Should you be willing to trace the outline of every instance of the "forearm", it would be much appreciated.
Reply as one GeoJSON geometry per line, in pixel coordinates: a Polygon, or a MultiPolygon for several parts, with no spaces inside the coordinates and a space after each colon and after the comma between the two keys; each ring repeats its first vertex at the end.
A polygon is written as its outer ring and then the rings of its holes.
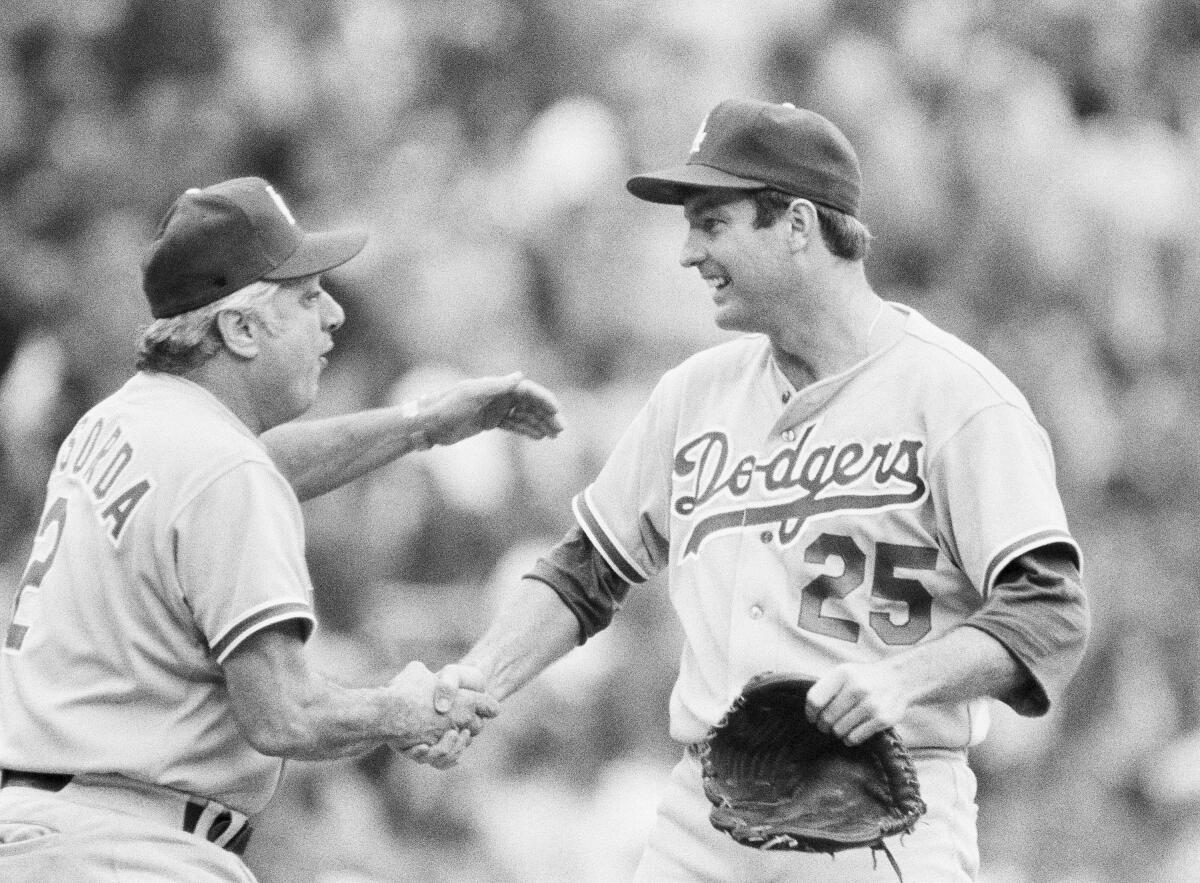
{"type": "Polygon", "coordinates": [[[317,420],[287,423],[263,433],[260,438],[280,470],[292,485],[301,501],[316,497],[364,475],[409,452],[428,448],[428,415],[412,414],[399,405],[317,420]]]}
{"type": "Polygon", "coordinates": [[[521,581],[519,589],[500,611],[483,637],[462,661],[481,670],[485,676],[488,692],[498,699],[503,699],[517,691],[546,668],[578,645],[580,634],[579,621],[550,587],[538,580],[525,578],[521,581]]]}
{"type": "Polygon", "coordinates": [[[361,754],[386,742],[403,748],[422,743],[434,744],[449,727],[478,726],[474,704],[456,702],[447,715],[438,715],[433,708],[434,676],[421,664],[413,661],[386,686],[367,688],[345,688],[332,682],[309,667],[295,623],[285,623],[253,634],[223,662],[232,707],[242,734],[254,748],[265,755],[307,759],[331,759],[361,754]]]}
{"type": "Polygon", "coordinates": [[[535,440],[556,436],[562,429],[557,403],[550,392],[517,373],[501,377],[486,377],[460,381],[444,392],[425,396],[411,403],[320,420],[286,424],[264,433],[261,437],[281,471],[292,484],[301,501],[321,495],[359,477],[411,451],[424,449],[434,445],[450,445],[484,431],[500,428],[535,440]]]}
{"type": "Polygon", "coordinates": [[[1003,644],[983,631],[968,626],[955,628],[942,637],[886,659],[880,664],[891,669],[895,680],[908,691],[908,703],[957,703],[984,696],[1003,698],[1019,688],[1026,678],[1026,673],[1003,644]]]}
{"type": "Polygon", "coordinates": [[[393,716],[385,691],[381,688],[347,689],[322,681],[310,685],[303,695],[291,696],[270,715],[259,721],[256,748],[263,753],[275,756],[309,760],[326,760],[361,755],[401,735],[388,725],[393,716]]]}

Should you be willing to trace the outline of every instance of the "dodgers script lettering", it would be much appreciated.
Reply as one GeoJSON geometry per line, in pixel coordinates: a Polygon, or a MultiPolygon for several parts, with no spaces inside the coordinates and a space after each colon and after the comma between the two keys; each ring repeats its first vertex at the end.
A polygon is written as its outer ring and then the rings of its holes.
{"type": "Polygon", "coordinates": [[[679,515],[690,516],[702,508],[719,507],[725,499],[735,500],[746,495],[758,481],[766,495],[784,498],[764,505],[725,509],[698,519],[685,546],[684,555],[694,554],[706,538],[722,531],[777,523],[780,541],[785,545],[796,537],[806,520],[814,515],[842,510],[862,510],[917,503],[926,495],[926,484],[921,474],[921,440],[905,439],[877,442],[869,446],[856,441],[808,447],[817,425],[809,424],[794,444],[783,446],[763,460],[752,453],[733,460],[727,434],[715,429],[683,443],[676,452],[673,469],[679,491],[672,504],[679,515]],[[800,489],[800,495],[788,493],[800,489]]]}

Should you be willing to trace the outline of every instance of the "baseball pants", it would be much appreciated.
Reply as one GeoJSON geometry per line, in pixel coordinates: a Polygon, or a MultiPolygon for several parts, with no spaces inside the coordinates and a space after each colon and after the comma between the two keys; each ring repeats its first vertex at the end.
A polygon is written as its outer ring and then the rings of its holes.
{"type": "MultiPolygon", "coordinates": [[[[760,851],[740,844],[711,826],[708,817],[711,806],[703,791],[700,762],[687,751],[674,769],[634,879],[635,883],[791,883],[795,881],[819,881],[823,883],[884,883],[897,878],[886,856],[864,848],[839,852],[835,856],[782,851],[760,851]]],[[[920,818],[912,834],[889,838],[886,842],[906,880],[924,883],[967,883],[976,879],[979,863],[976,830],[976,781],[963,751],[932,749],[911,752],[928,812],[920,818]]]]}
{"type": "Polygon", "coordinates": [[[85,790],[69,787],[58,793],[11,785],[0,790],[0,879],[8,883],[46,883],[51,880],[77,883],[161,883],[168,880],[195,883],[255,883],[255,878],[238,856],[162,820],[95,802],[77,797],[85,790]]]}

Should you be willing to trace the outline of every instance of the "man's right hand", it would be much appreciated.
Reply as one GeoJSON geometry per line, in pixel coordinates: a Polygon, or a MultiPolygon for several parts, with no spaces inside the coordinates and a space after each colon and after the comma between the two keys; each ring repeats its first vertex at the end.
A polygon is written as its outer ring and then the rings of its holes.
{"type": "MultiPolygon", "coordinates": [[[[464,729],[447,731],[436,743],[417,744],[401,751],[411,760],[440,769],[446,769],[455,765],[462,754],[470,744],[472,736],[479,731],[464,729]]],[[[435,710],[445,713],[452,709],[457,695],[463,690],[482,691],[486,688],[485,678],[479,670],[471,666],[452,664],[445,667],[438,673],[434,694],[435,710]]]]}
{"type": "Polygon", "coordinates": [[[498,703],[484,691],[484,677],[478,670],[465,666],[452,666],[455,670],[452,675],[435,676],[424,664],[413,660],[387,685],[396,700],[393,710],[395,735],[389,742],[401,752],[420,745],[437,747],[440,753],[458,755],[482,729],[484,720],[495,717],[499,712],[498,703]]]}

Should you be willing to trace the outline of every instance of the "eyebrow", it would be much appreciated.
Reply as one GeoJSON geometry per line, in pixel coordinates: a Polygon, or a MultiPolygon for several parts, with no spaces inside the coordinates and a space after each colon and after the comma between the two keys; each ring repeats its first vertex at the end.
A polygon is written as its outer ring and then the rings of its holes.
{"type": "Polygon", "coordinates": [[[684,213],[686,218],[693,218],[708,213],[725,208],[732,200],[713,195],[707,195],[698,199],[689,205],[684,205],[684,213]]]}

